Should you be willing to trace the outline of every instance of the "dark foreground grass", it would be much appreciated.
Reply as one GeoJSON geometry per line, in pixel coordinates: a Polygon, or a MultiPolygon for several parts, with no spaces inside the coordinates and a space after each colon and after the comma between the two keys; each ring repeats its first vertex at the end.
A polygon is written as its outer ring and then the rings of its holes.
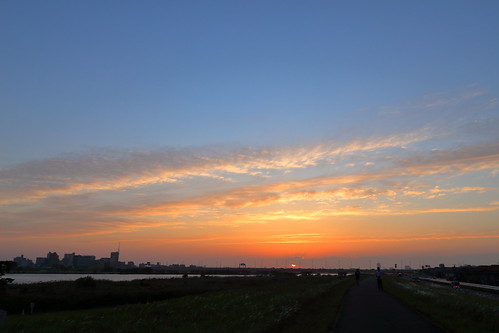
{"type": "Polygon", "coordinates": [[[351,279],[343,279],[331,277],[303,277],[284,279],[242,288],[210,292],[143,304],[125,305],[107,308],[48,313],[28,316],[9,316],[5,325],[0,330],[2,332],[179,332],[327,332],[334,321],[343,295],[352,283],[351,279]]]}
{"type": "Polygon", "coordinates": [[[82,278],[75,281],[65,281],[24,284],[13,284],[6,286],[5,290],[0,290],[0,308],[12,314],[19,314],[30,311],[30,303],[35,303],[35,312],[48,312],[85,309],[101,307],[109,307],[118,305],[138,303],[145,303],[213,291],[243,288],[249,286],[255,286],[277,280],[279,278],[263,277],[244,278],[234,277],[220,278],[214,277],[179,279],[148,279],[116,282],[107,280],[95,280],[91,278],[82,278]]]}
{"type": "Polygon", "coordinates": [[[471,332],[478,333],[482,332],[484,333],[499,332],[499,300],[469,293],[463,290],[453,289],[446,287],[434,286],[419,282],[414,282],[393,276],[386,278],[384,283],[386,291],[423,313],[435,322],[441,326],[452,332],[461,333],[466,333],[471,332]]]}

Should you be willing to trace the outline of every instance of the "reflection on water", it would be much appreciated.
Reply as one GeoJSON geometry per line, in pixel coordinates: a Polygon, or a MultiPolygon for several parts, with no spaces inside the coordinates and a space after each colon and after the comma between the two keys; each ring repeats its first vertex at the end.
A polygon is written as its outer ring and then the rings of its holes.
{"type": "MultiPolygon", "coordinates": [[[[15,279],[13,283],[23,284],[40,282],[61,281],[73,281],[79,278],[89,276],[97,280],[125,281],[129,281],[139,279],[148,279],[155,278],[160,279],[179,278],[183,275],[165,274],[7,274],[3,277],[15,279]]],[[[193,274],[188,277],[199,277],[200,275],[193,274]]]]}
{"type": "MultiPolygon", "coordinates": [[[[79,278],[90,276],[96,280],[125,281],[129,281],[143,279],[161,279],[182,278],[184,274],[107,274],[62,274],[32,273],[34,274],[26,273],[20,273],[18,274],[5,274],[5,277],[14,279],[14,284],[24,284],[42,282],[65,281],[73,281],[79,278]]],[[[218,277],[253,277],[258,275],[248,274],[243,275],[235,274],[228,275],[224,274],[210,274],[205,276],[218,277]]],[[[338,273],[319,273],[314,275],[327,276],[338,276],[338,273]]],[[[201,274],[188,274],[189,278],[201,277],[201,274]]],[[[352,275],[352,272],[345,275],[348,276],[352,275]]]]}

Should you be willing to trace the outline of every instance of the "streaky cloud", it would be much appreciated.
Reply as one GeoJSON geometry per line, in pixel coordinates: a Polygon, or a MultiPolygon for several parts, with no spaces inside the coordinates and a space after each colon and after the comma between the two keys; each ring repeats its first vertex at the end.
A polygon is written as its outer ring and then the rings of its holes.
{"type": "Polygon", "coordinates": [[[243,174],[256,177],[266,171],[286,171],[316,166],[321,163],[334,163],[334,159],[341,155],[392,147],[399,147],[426,139],[427,135],[418,130],[413,133],[394,135],[382,138],[378,137],[341,144],[333,142],[318,144],[314,146],[295,146],[275,149],[245,147],[237,150],[219,151],[212,149],[165,150],[144,152],[109,151],[105,150],[97,153],[77,154],[70,154],[56,158],[35,161],[0,170],[0,203],[40,199],[52,195],[68,195],[81,193],[87,191],[111,191],[162,183],[171,183],[194,177],[205,177],[232,181],[230,174],[243,174]]]}

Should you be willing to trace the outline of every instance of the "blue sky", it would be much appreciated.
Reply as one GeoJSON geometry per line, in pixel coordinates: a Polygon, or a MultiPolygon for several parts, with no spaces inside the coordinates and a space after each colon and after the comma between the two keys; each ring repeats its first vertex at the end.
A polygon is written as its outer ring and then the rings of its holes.
{"type": "Polygon", "coordinates": [[[103,146],[198,145],[220,143],[264,144],[330,138],[360,123],[369,123],[380,107],[401,102],[422,95],[477,84],[496,93],[498,72],[498,7],[495,1],[433,1],[413,3],[320,1],[312,4],[300,2],[206,2],[200,1],[174,2],[76,2],[53,1],[48,2],[2,2],[2,110],[2,165],[28,160],[35,156],[103,146]]]}
{"type": "MultiPolygon", "coordinates": [[[[158,192],[179,203],[197,191],[214,198],[216,191],[244,194],[233,185],[256,186],[273,182],[301,182],[307,179],[368,173],[379,181],[377,189],[395,201],[386,184],[400,181],[395,175],[380,174],[382,165],[392,170],[402,167],[415,178],[391,190],[410,197],[405,187],[417,182],[418,171],[429,178],[416,195],[425,197],[421,206],[411,201],[412,209],[485,209],[482,224],[474,231],[499,235],[499,230],[490,223],[497,217],[497,167],[499,68],[499,5],[497,1],[318,1],[314,2],[294,1],[73,1],[23,2],[5,1],[0,4],[0,187],[4,210],[10,214],[2,224],[17,236],[7,237],[14,244],[18,236],[30,234],[30,227],[17,224],[24,217],[54,210],[63,200],[72,201],[64,209],[94,207],[86,196],[96,195],[93,200],[107,199],[110,206],[141,197],[155,210],[162,205],[153,198],[158,192]],[[452,202],[436,201],[451,194],[467,195],[452,202]],[[457,167],[443,170],[442,161],[452,161],[457,167]],[[16,202],[28,202],[22,215],[16,202]],[[418,165],[415,160],[428,161],[433,167],[418,165]],[[475,207],[464,207],[462,202],[474,203],[475,207]]],[[[233,217],[244,213],[238,205],[227,204],[233,217]]],[[[372,183],[362,183],[362,190],[373,198],[372,183]]],[[[46,219],[63,223],[67,217],[48,214],[46,219]]],[[[296,235],[318,234],[319,224],[296,235]]],[[[84,228],[84,217],[77,224],[68,235],[84,228]]],[[[326,193],[343,194],[337,188],[326,193]]],[[[134,219],[117,214],[115,219],[134,219]]],[[[129,236],[113,235],[115,241],[129,236]]],[[[245,200],[262,200],[252,195],[245,200]]],[[[419,231],[410,229],[413,239],[419,231]]],[[[35,248],[45,251],[41,242],[35,248]]],[[[376,215],[384,210],[379,204],[376,215]]],[[[368,211],[369,204],[360,204],[368,211]]]]}

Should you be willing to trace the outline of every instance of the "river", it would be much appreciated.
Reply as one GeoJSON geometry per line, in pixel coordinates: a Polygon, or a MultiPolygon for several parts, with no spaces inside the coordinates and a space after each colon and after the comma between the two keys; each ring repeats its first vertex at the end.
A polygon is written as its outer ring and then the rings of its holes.
{"type": "MultiPolygon", "coordinates": [[[[21,273],[19,274],[7,274],[3,277],[15,279],[13,283],[21,284],[25,284],[41,282],[62,281],[73,281],[79,278],[89,276],[97,280],[126,281],[141,279],[154,279],[152,278],[160,279],[181,278],[183,274],[37,274],[21,273]]],[[[237,276],[235,275],[215,275],[220,277],[233,276],[237,276]]],[[[200,275],[193,274],[188,277],[200,277],[200,275]]]]}

